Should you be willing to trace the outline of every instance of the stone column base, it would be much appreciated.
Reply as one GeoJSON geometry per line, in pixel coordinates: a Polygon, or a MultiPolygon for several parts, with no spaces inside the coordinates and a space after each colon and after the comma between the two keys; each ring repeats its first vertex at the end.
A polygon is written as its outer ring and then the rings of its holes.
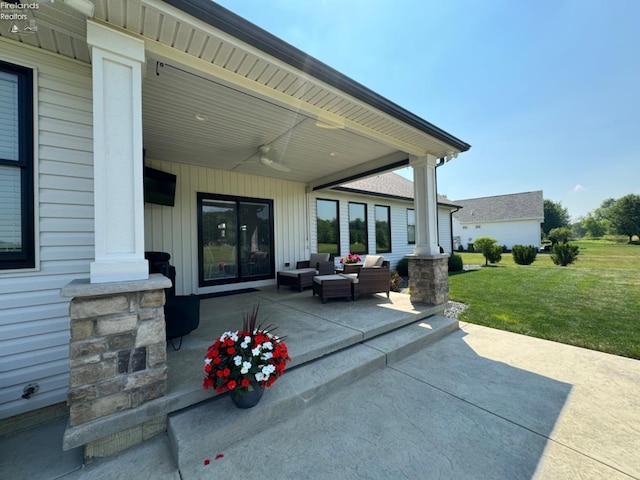
{"type": "MultiPolygon", "coordinates": [[[[157,273],[146,280],[92,284],[85,280],[75,280],[61,290],[62,297],[72,297],[70,305],[71,334],[70,345],[70,382],[67,400],[70,416],[69,424],[70,428],[96,424],[98,420],[116,417],[126,411],[137,411],[146,403],[165,395],[167,374],[166,357],[166,337],[163,305],[165,301],[164,288],[171,286],[171,280],[157,273]]],[[[86,444],[89,451],[88,458],[102,457],[104,452],[117,451],[120,444],[130,446],[131,438],[141,438],[145,417],[141,413],[139,422],[129,422],[119,435],[95,427],[92,437],[86,444]],[[111,439],[99,440],[110,435],[111,439]]]]}
{"type": "Polygon", "coordinates": [[[432,305],[440,305],[448,302],[448,294],[449,290],[448,283],[448,254],[429,256],[407,255],[408,261],[410,298],[413,303],[422,303],[432,305]]]}

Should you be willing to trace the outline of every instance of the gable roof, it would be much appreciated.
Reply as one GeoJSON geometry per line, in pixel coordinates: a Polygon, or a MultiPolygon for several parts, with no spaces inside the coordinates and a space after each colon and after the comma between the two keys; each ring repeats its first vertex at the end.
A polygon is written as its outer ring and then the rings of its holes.
{"type": "Polygon", "coordinates": [[[454,213],[453,217],[461,223],[472,223],[523,220],[527,219],[544,221],[543,191],[537,191],[469,199],[457,200],[456,203],[462,206],[462,209],[454,213]]]}
{"type": "MultiPolygon", "coordinates": [[[[347,183],[334,188],[334,190],[391,198],[413,201],[414,197],[414,187],[412,181],[394,172],[388,172],[347,183]]],[[[438,194],[437,199],[438,204],[454,207],[459,207],[460,205],[438,194]]]]}

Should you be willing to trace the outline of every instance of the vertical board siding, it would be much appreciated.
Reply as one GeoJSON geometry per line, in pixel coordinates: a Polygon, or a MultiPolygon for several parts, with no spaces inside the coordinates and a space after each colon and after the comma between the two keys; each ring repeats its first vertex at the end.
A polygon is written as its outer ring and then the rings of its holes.
{"type": "Polygon", "coordinates": [[[177,178],[175,206],[171,207],[145,204],[145,250],[163,251],[171,254],[171,262],[176,268],[176,293],[182,295],[205,293],[263,285],[275,281],[252,282],[214,287],[198,288],[197,192],[270,199],[274,201],[275,270],[284,270],[286,261],[293,265],[297,261],[308,257],[306,230],[303,226],[307,225],[305,185],[300,183],[182,164],[148,159],[147,166],[175,174],[177,178]]]}
{"type": "Polygon", "coordinates": [[[37,141],[35,156],[36,188],[36,242],[38,263],[35,270],[0,271],[0,411],[0,419],[67,400],[69,366],[68,351],[69,332],[68,301],[60,297],[59,290],[74,279],[88,276],[90,263],[94,255],[93,212],[92,99],[90,66],[58,56],[22,46],[14,42],[0,39],[0,60],[35,68],[34,79],[36,104],[34,110],[37,115],[35,133],[37,141]],[[40,385],[39,393],[27,401],[21,398],[24,386],[34,381],[40,385]]]}

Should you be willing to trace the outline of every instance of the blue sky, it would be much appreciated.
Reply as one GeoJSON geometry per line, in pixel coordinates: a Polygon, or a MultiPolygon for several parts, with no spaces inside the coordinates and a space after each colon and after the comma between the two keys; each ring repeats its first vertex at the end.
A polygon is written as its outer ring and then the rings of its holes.
{"type": "MultiPolygon", "coordinates": [[[[604,199],[640,193],[640,0],[402,0],[222,0],[218,3],[419,116],[472,145],[472,149],[437,170],[439,192],[454,200],[543,189],[545,199],[561,202],[574,219],[598,207],[604,199]]],[[[411,178],[409,169],[401,173],[411,178]]]]}

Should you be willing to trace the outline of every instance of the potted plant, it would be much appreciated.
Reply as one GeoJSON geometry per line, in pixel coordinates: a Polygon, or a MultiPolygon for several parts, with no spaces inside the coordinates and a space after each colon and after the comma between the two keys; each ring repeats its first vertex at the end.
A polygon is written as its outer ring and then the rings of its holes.
{"type": "Polygon", "coordinates": [[[204,389],[213,388],[219,393],[230,391],[233,402],[240,408],[249,408],[256,405],[262,396],[265,387],[269,387],[284,373],[286,362],[291,360],[284,339],[273,334],[274,326],[263,327],[257,323],[259,306],[255,306],[252,312],[244,315],[242,329],[237,331],[229,331],[222,334],[207,350],[204,362],[205,377],[203,384],[204,389]]]}
{"type": "Polygon", "coordinates": [[[356,253],[356,254],[352,253],[348,253],[345,257],[340,260],[341,263],[346,264],[350,264],[359,263],[362,261],[360,256],[356,253]]]}

